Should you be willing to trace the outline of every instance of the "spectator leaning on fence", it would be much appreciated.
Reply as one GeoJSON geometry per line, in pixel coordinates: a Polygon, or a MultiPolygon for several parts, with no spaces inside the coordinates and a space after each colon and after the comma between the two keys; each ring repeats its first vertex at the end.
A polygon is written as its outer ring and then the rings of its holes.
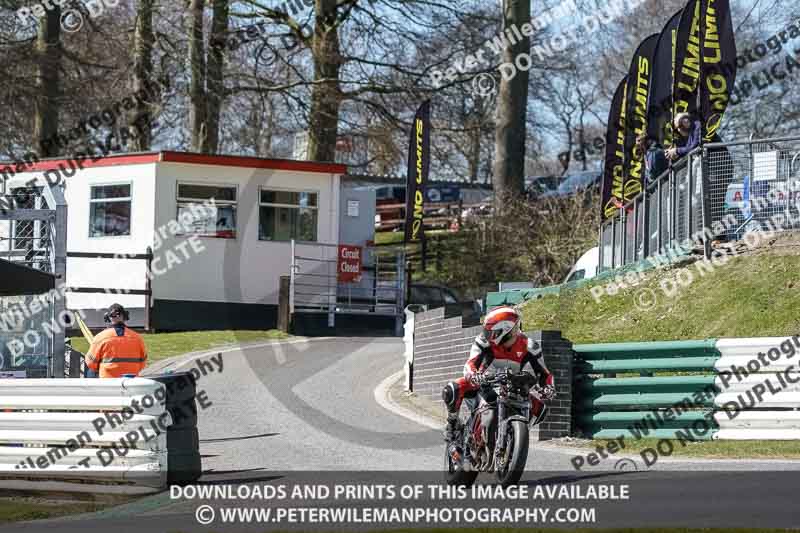
{"type": "Polygon", "coordinates": [[[644,155],[645,163],[645,183],[649,184],[667,170],[668,166],[667,160],[665,156],[665,152],[652,136],[640,135],[637,139],[637,145],[644,155]]]}
{"type": "Polygon", "coordinates": [[[680,137],[687,140],[683,143],[672,147],[666,152],[666,156],[671,160],[675,161],[686,155],[700,145],[701,129],[701,124],[699,120],[693,119],[689,113],[679,113],[675,118],[673,123],[676,142],[680,137]]]}
{"type": "Polygon", "coordinates": [[[129,320],[129,313],[119,304],[112,304],[104,316],[104,320],[112,326],[95,336],[86,358],[87,368],[95,375],[89,377],[112,378],[118,378],[127,375],[139,375],[146,365],[146,347],[141,336],[126,326],[125,322],[129,320]]]}

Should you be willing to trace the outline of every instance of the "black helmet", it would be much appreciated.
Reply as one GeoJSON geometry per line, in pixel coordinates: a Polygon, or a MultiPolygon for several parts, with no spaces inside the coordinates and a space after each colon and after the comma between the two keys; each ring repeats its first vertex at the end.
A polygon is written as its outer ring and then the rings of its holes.
{"type": "Polygon", "coordinates": [[[120,304],[114,302],[108,309],[103,318],[106,323],[110,323],[112,317],[118,316],[122,316],[124,321],[128,322],[129,318],[129,314],[127,310],[120,304]]]}

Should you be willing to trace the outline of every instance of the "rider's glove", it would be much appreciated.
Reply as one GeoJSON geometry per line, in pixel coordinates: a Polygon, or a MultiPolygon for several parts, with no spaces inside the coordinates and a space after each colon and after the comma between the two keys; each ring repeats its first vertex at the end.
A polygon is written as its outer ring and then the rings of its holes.
{"type": "Polygon", "coordinates": [[[556,392],[555,388],[552,384],[548,384],[541,388],[541,395],[542,399],[547,400],[551,400],[556,397],[556,392]]]}
{"type": "Polygon", "coordinates": [[[485,374],[481,372],[476,372],[471,375],[469,379],[472,385],[476,387],[479,387],[485,384],[486,380],[485,374]]]}

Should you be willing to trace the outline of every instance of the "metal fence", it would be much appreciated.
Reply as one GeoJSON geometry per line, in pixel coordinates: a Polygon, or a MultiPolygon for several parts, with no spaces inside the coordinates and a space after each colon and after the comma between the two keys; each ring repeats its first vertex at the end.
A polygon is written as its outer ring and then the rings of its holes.
{"type": "Polygon", "coordinates": [[[677,244],[702,243],[707,257],[711,252],[711,239],[738,240],[748,231],[763,229],[789,230],[800,227],[800,137],[707,144],[696,149],[648,184],[642,192],[619,209],[614,216],[603,222],[599,231],[600,271],[617,268],[675,248],[677,244]]]}
{"type": "MultiPolygon", "coordinates": [[[[47,187],[16,188],[0,196],[0,258],[55,275],[63,282],[66,277],[66,235],[67,209],[62,187],[47,187]]],[[[8,372],[25,372],[28,377],[63,377],[65,373],[65,337],[64,332],[65,302],[63,297],[47,297],[47,304],[40,307],[34,301],[41,301],[39,295],[6,297],[0,299],[0,318],[5,318],[0,327],[1,370],[8,372]],[[7,343],[15,340],[17,348],[24,344],[24,349],[11,350],[7,343]],[[15,313],[18,309],[29,310],[20,317],[15,313]]]]}
{"type": "Polygon", "coordinates": [[[361,275],[357,281],[349,282],[339,281],[338,266],[338,244],[305,244],[292,242],[292,261],[290,291],[290,313],[328,313],[329,325],[334,326],[336,314],[368,313],[387,316],[403,316],[406,286],[405,261],[403,250],[398,250],[387,257],[385,249],[379,255],[374,247],[363,247],[361,275]]]}

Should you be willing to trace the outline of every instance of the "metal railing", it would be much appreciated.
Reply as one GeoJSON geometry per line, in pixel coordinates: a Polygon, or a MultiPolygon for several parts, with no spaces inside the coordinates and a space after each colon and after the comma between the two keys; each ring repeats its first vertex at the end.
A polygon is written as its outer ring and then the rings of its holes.
{"type": "Polygon", "coordinates": [[[399,316],[403,314],[405,295],[405,260],[403,250],[394,251],[393,260],[387,260],[385,250],[379,255],[373,246],[363,248],[361,279],[353,282],[340,282],[338,274],[338,244],[324,244],[298,243],[292,241],[292,263],[290,271],[290,313],[328,313],[330,326],[334,325],[336,313],[367,313],[388,316],[399,316]]]}
{"type": "Polygon", "coordinates": [[[599,233],[600,270],[610,270],[677,249],[677,245],[702,244],[705,256],[710,257],[712,239],[738,240],[748,231],[763,229],[789,230],[800,227],[800,137],[706,144],[697,148],[647,185],[644,190],[618,210],[616,214],[602,223],[599,233]],[[772,222],[779,215],[782,223],[777,229],[772,222]]]}
{"type": "MultiPolygon", "coordinates": [[[[67,209],[62,186],[19,187],[0,194],[0,258],[52,274],[62,283],[66,278],[66,253],[67,209]]],[[[23,331],[31,331],[29,338],[35,340],[27,343],[25,352],[13,358],[6,348],[3,352],[3,370],[25,370],[29,376],[63,377],[65,372],[65,335],[51,333],[59,330],[56,321],[64,316],[65,302],[63,297],[48,298],[48,305],[42,307],[40,312],[31,314],[23,323],[23,331]],[[14,364],[17,360],[23,362],[22,366],[14,364]]],[[[0,314],[20,305],[30,306],[31,296],[0,298],[0,314]]],[[[2,334],[9,333],[12,337],[16,333],[3,330],[2,334]]]]}

